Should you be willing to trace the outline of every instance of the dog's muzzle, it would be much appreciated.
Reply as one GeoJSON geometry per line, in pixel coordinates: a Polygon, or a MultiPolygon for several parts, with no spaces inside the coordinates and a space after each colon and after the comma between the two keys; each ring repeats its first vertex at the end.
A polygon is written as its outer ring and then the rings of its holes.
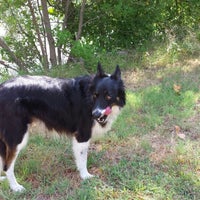
{"type": "Polygon", "coordinates": [[[111,112],[111,108],[109,107],[107,107],[107,108],[103,110],[97,109],[95,109],[92,113],[93,117],[100,125],[104,126],[107,122],[107,118],[108,116],[111,112]]]}

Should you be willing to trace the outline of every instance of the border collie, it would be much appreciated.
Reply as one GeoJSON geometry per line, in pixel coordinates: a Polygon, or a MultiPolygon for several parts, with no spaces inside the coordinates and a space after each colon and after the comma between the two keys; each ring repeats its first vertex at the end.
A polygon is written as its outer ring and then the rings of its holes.
{"type": "Polygon", "coordinates": [[[105,133],[110,130],[113,121],[115,120],[121,109],[125,104],[125,91],[123,82],[121,79],[121,73],[118,65],[112,75],[105,74],[99,62],[97,67],[97,71],[96,75],[77,77],[73,79],[68,79],[52,78],[45,76],[20,76],[0,84],[0,175],[3,170],[6,177],[1,176],[0,180],[7,178],[11,189],[14,191],[23,191],[24,187],[17,182],[14,172],[14,167],[16,159],[20,151],[27,143],[29,135],[28,132],[28,125],[32,123],[35,119],[42,121],[49,130],[53,129],[59,133],[65,134],[73,136],[73,149],[76,165],[82,179],[86,179],[92,177],[87,168],[87,154],[90,140],[92,136],[105,133]]]}

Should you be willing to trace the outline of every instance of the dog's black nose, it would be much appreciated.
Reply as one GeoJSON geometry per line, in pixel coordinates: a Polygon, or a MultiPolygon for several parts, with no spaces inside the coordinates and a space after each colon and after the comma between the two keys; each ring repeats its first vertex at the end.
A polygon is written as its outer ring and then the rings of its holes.
{"type": "Polygon", "coordinates": [[[92,113],[93,118],[96,119],[100,118],[102,114],[99,110],[94,110],[92,113]]]}

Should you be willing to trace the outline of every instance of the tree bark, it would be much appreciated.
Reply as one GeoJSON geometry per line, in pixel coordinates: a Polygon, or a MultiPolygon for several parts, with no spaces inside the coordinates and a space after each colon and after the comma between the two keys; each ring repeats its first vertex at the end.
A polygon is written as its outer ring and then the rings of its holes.
{"type": "Polygon", "coordinates": [[[48,68],[48,58],[46,50],[44,47],[40,32],[39,28],[35,14],[33,4],[32,6],[31,0],[28,0],[28,5],[30,9],[31,14],[33,22],[33,26],[35,27],[35,32],[36,30],[37,37],[40,47],[42,54],[42,62],[44,66],[44,69],[48,70],[49,66],[48,68]]]}
{"type": "Polygon", "coordinates": [[[27,72],[28,72],[28,71],[25,66],[25,64],[19,57],[18,59],[12,50],[11,50],[4,40],[0,37],[0,46],[9,54],[11,58],[14,62],[15,63],[19,66],[19,69],[24,71],[27,72]]]}
{"type": "Polygon", "coordinates": [[[43,21],[45,26],[45,30],[46,32],[49,45],[50,57],[50,61],[53,67],[57,65],[57,60],[55,46],[55,42],[53,37],[52,34],[51,26],[48,12],[47,5],[47,1],[45,0],[41,0],[42,9],[43,17],[43,21]]]}

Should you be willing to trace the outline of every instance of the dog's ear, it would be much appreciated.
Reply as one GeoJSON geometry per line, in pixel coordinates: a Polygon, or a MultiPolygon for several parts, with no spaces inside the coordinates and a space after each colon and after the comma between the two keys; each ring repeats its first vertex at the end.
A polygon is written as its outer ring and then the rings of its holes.
{"type": "Polygon", "coordinates": [[[119,80],[121,79],[121,72],[119,66],[120,65],[117,65],[115,71],[111,76],[112,79],[119,80]]]}
{"type": "Polygon", "coordinates": [[[97,72],[96,76],[100,77],[104,77],[105,75],[104,70],[103,70],[100,62],[98,62],[97,68],[97,72]]]}

